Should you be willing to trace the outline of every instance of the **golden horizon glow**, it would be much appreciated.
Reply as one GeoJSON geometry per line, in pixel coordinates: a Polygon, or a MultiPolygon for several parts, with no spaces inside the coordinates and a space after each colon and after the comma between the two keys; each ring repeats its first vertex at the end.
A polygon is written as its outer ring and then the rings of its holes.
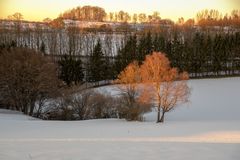
{"type": "Polygon", "coordinates": [[[206,9],[216,9],[224,14],[229,13],[234,9],[240,9],[240,0],[129,0],[114,0],[116,1],[108,0],[46,0],[0,0],[0,18],[7,18],[8,15],[11,15],[16,12],[19,12],[23,14],[25,20],[42,21],[43,19],[48,17],[52,19],[56,18],[59,14],[69,9],[79,6],[89,5],[103,7],[107,12],[118,11],[123,10],[129,12],[130,14],[135,13],[143,13],[150,14],[154,11],[159,11],[162,18],[167,18],[171,19],[175,21],[180,17],[184,17],[186,19],[190,18],[194,18],[197,12],[206,9]]]}

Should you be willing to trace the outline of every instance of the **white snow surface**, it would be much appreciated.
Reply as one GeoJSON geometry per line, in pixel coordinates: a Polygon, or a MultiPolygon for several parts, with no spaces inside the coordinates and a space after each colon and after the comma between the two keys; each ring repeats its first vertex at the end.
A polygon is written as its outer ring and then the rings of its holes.
{"type": "MultiPolygon", "coordinates": [[[[165,123],[161,124],[155,123],[156,114],[154,111],[145,115],[145,122],[128,122],[124,120],[114,119],[108,119],[81,121],[45,121],[29,117],[15,111],[11,111],[0,109],[0,160],[158,160],[240,160],[240,100],[238,99],[240,94],[240,77],[236,78],[211,79],[195,80],[190,80],[189,84],[192,90],[189,104],[183,105],[178,107],[173,111],[167,114],[165,123]]],[[[113,86],[98,88],[103,92],[107,91],[112,94],[117,93],[113,86]]]]}

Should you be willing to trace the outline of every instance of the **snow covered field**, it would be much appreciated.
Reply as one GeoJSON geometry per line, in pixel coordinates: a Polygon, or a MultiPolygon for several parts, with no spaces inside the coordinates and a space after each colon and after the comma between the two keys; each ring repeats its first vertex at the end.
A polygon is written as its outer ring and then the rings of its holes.
{"type": "MultiPolygon", "coordinates": [[[[240,160],[240,102],[239,98],[240,92],[240,78],[225,78],[223,79],[216,79],[192,80],[188,83],[192,87],[191,103],[180,107],[166,115],[166,122],[163,124],[155,124],[156,112],[148,113],[145,117],[146,122],[127,122],[123,120],[112,119],[65,122],[57,121],[44,121],[25,116],[19,113],[5,110],[0,110],[0,160],[136,160],[200,160],[240,160]]],[[[106,86],[103,90],[109,91],[112,89],[106,86]]]]}

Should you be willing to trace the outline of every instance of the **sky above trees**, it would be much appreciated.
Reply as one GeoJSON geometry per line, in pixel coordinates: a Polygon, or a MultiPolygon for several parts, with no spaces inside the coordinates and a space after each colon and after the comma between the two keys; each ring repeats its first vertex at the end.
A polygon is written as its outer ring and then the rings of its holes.
{"type": "Polygon", "coordinates": [[[203,9],[216,9],[223,13],[231,12],[231,10],[240,8],[240,0],[113,0],[65,0],[0,0],[0,18],[5,18],[10,15],[16,12],[20,12],[24,15],[24,19],[31,20],[40,21],[47,17],[52,18],[56,18],[60,13],[77,6],[92,5],[98,6],[104,8],[106,12],[123,10],[132,13],[138,13],[143,12],[149,14],[155,11],[159,11],[162,18],[169,18],[176,21],[179,17],[190,18],[194,18],[197,12],[203,9]]]}

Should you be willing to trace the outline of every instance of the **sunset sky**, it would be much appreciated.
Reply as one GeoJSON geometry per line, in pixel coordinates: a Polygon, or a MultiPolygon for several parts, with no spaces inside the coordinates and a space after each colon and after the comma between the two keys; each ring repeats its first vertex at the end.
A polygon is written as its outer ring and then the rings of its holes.
{"type": "Polygon", "coordinates": [[[47,17],[51,18],[55,18],[62,12],[68,9],[79,6],[90,5],[99,6],[105,8],[106,12],[123,10],[132,13],[138,13],[142,12],[150,14],[154,11],[159,11],[162,18],[169,18],[173,20],[178,20],[176,19],[182,16],[186,19],[195,17],[197,12],[203,9],[216,9],[223,13],[230,13],[231,10],[236,9],[240,9],[240,0],[0,0],[0,18],[7,18],[7,16],[12,14],[16,12],[19,12],[23,14],[25,20],[29,20],[40,21],[47,17]]]}

